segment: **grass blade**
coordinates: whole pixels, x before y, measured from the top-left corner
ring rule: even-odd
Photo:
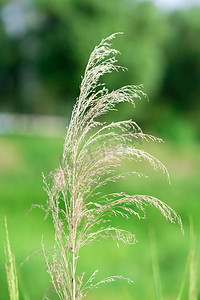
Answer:
[[[198,261],[195,249],[195,237],[192,218],[190,216],[190,247],[184,272],[183,278],[181,284],[177,299],[177,300],[181,300],[183,295],[183,292],[185,287],[188,274],[189,274],[189,279],[188,296],[188,300],[197,300],[198,298],[197,282],[198,278]]]
[[[188,253],[187,261],[185,267],[184,273],[181,284],[178,295],[177,300],[181,300],[183,295],[184,288],[186,283],[187,276],[189,268],[190,257]]]
[[[152,261],[152,265],[154,281],[156,295],[156,299],[158,300],[162,300],[163,299],[162,294],[162,290],[160,274],[159,265],[157,250],[155,237],[155,233],[153,229],[151,228],[150,227],[149,233],[150,237],[151,253]]]
[[[8,288],[10,299],[11,300],[18,300],[19,298],[18,280],[17,273],[16,265],[15,261],[15,257],[11,250],[8,232],[7,221],[6,216],[5,219],[5,225],[6,239],[6,243],[4,246],[5,255],[6,259],[5,265],[7,278]]]
[[[188,299],[191,300],[197,300],[198,296],[197,286],[198,272],[198,261],[195,249],[195,236],[193,226],[193,222],[191,217],[190,219],[190,250],[189,255],[190,259],[189,270],[189,282]]]

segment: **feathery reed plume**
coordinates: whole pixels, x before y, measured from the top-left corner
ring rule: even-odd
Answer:
[[[15,257],[11,250],[8,232],[7,221],[6,216],[5,218],[5,224],[6,240],[6,244],[4,245],[4,249],[6,260],[5,265],[7,278],[8,288],[10,299],[11,300],[17,300],[19,299],[18,282],[17,272],[16,268]]]
[[[55,243],[53,252],[47,251],[42,241],[48,272],[51,277],[51,281],[59,299],[79,300],[86,296],[91,289],[98,287],[101,283],[113,281],[122,276],[111,276],[98,283],[93,283],[97,271],[94,272],[88,280],[84,280],[84,273],[77,277],[77,264],[81,247],[99,239],[111,237],[115,240],[130,244],[136,243],[135,235],[123,229],[114,227],[108,224],[109,215],[120,215],[126,218],[133,214],[139,218],[145,218],[145,207],[149,204],[156,207],[163,215],[167,219],[173,222],[177,221],[182,229],[182,223],[179,215],[167,205],[154,197],[146,195],[129,195],[123,192],[105,195],[99,194],[100,188],[109,182],[114,182],[131,174],[141,175],[134,171],[124,174],[116,175],[115,170],[124,159],[137,161],[143,160],[149,163],[155,170],[160,169],[169,177],[166,167],[157,159],[148,153],[133,146],[134,139],[150,140],[161,142],[162,140],[150,135],[144,134],[141,129],[134,121],[130,120],[106,124],[98,120],[99,117],[114,109],[117,104],[123,102],[128,102],[135,106],[135,99],[140,99],[148,96],[141,90],[141,86],[128,85],[110,92],[99,80],[102,75],[125,68],[118,66],[116,56],[119,52],[111,47],[110,41],[117,35],[114,34],[103,40],[94,49],[87,64],[80,88],[80,94],[74,107],[65,140],[62,158],[62,163],[55,171],[50,174],[51,181],[49,184],[44,176],[45,189],[48,196],[46,207],[41,207],[52,219],[55,231]]]

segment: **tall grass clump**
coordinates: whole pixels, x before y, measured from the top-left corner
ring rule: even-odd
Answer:
[[[105,282],[113,281],[122,276],[111,276],[99,282],[95,283],[96,270],[86,281],[84,273],[77,275],[77,267],[80,249],[94,241],[111,237],[118,243],[133,244],[137,242],[134,234],[121,228],[113,227],[109,221],[111,215],[128,218],[131,214],[139,218],[145,218],[145,207],[149,204],[159,210],[165,218],[173,222],[177,221],[182,228],[181,220],[174,210],[153,196],[145,195],[130,195],[124,192],[104,194],[100,188],[110,182],[114,182],[131,174],[141,175],[135,171],[123,174],[117,174],[116,169],[124,159],[131,161],[139,161],[143,160],[150,164],[155,170],[160,169],[169,178],[167,169],[157,158],[133,145],[135,140],[156,141],[163,141],[153,136],[143,133],[140,127],[132,120],[121,121],[108,124],[101,121],[99,117],[114,109],[118,103],[128,102],[135,106],[135,100],[148,96],[141,90],[141,86],[130,85],[124,86],[116,90],[110,91],[99,80],[104,74],[126,69],[118,66],[116,56],[119,52],[111,47],[110,41],[117,35],[114,34],[103,40],[94,49],[87,64],[80,88],[80,94],[73,109],[64,144],[61,164],[55,171],[51,172],[48,178],[43,177],[48,198],[46,205],[41,207],[52,219],[55,232],[55,242],[53,250],[47,250],[42,242],[48,272],[51,278],[52,285],[60,299],[78,300],[84,298],[90,290]]]
[[[6,258],[5,265],[7,278],[8,288],[10,300],[19,300],[18,280],[17,273],[15,258],[14,254],[12,253],[8,233],[7,220],[5,216],[5,226],[6,238],[6,242],[4,246],[5,258]]]

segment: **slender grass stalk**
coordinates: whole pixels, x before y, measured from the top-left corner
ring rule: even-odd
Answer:
[[[186,263],[184,271],[183,276],[180,287],[177,298],[177,300],[181,300],[183,296],[184,289],[186,284],[188,274],[190,259],[190,255],[188,254]]]
[[[189,255],[190,259],[189,268],[189,287],[188,296],[188,300],[197,300],[198,298],[197,279],[198,281],[198,261],[195,248],[195,236],[193,226],[193,222],[191,216],[190,218],[190,250]]]
[[[198,291],[197,287],[198,275],[198,261],[195,248],[195,236],[193,228],[193,222],[191,216],[190,218],[190,247],[185,267],[183,276],[178,294],[177,299],[177,300],[181,300],[183,296],[184,289],[186,285],[187,278],[189,277],[188,294],[188,300],[197,300],[198,298]],[[154,277],[154,281],[156,294],[156,298],[157,300],[161,300],[163,299],[162,294],[161,282],[157,251],[156,247],[155,234],[152,228],[150,228],[149,232],[150,238],[152,257],[152,264]]]
[[[5,216],[5,226],[6,238],[6,242],[4,246],[5,257],[6,259],[5,265],[7,278],[8,288],[10,300],[18,300],[19,298],[18,281],[16,265],[15,258],[14,254],[11,251],[11,250],[8,232],[7,221],[6,217]]]
[[[151,227],[149,230],[150,239],[151,251],[152,261],[152,265],[154,280],[155,290],[156,294],[156,298],[157,300],[161,300],[163,299],[162,294],[162,289],[160,273],[158,257],[157,249],[156,244],[155,233],[153,229]]]
[[[21,267],[21,263],[18,268],[17,266],[17,269],[18,279],[20,290],[20,292],[23,300],[31,300],[29,295],[29,291],[27,289],[24,281],[23,278],[20,268]]]
[[[110,276],[94,284],[97,270],[87,280],[84,273],[77,275],[77,268],[80,249],[91,242],[112,237],[117,243],[121,241],[127,244],[135,244],[137,240],[134,234],[121,228],[111,226],[110,217],[119,215],[125,218],[133,215],[141,219],[146,217],[145,209],[147,205],[153,206],[159,210],[165,218],[180,225],[183,232],[181,217],[172,209],[157,198],[147,195],[130,195],[124,192],[104,194],[102,188],[110,182],[115,182],[129,175],[143,176],[134,170],[128,173],[118,174],[117,169],[121,164],[123,160],[134,161],[146,161],[156,170],[160,170],[169,178],[168,170],[158,159],[143,150],[135,148],[136,141],[152,141],[163,142],[160,138],[145,134],[135,122],[130,120],[115,122],[109,124],[101,122],[99,117],[116,108],[117,103],[128,102],[134,106],[136,100],[148,97],[142,90],[142,86],[128,85],[112,91],[108,90],[104,84],[100,82],[100,78],[104,75],[112,72],[126,69],[117,65],[116,55],[120,53],[111,47],[110,41],[115,38],[116,33],[103,40],[96,46],[90,56],[80,87],[80,94],[75,104],[67,131],[64,145],[61,165],[46,178],[43,174],[44,185],[48,198],[45,206],[40,206],[52,219],[55,232],[55,242],[53,250],[47,250],[42,240],[42,246],[46,260],[47,270],[50,275],[52,285],[60,299],[68,300],[78,300],[87,296],[88,292],[106,282],[111,282],[117,279],[122,279],[122,276]]]
[[[190,247],[185,268],[183,277],[178,295],[177,300],[181,300],[183,296],[184,288],[185,288],[188,275],[189,273],[189,277],[188,296],[188,300],[197,300],[198,298],[198,290],[197,286],[198,274],[198,260],[195,248],[195,236],[193,226],[193,221],[191,217],[190,218]]]

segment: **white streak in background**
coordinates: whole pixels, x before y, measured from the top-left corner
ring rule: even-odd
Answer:
[[[11,36],[17,37],[23,35],[30,26],[34,26],[34,25],[36,18],[35,12],[32,5],[30,0],[14,0],[7,3],[9,4],[4,5],[0,12],[0,16],[5,26],[5,29],[8,35]]]
[[[7,113],[0,113],[0,135],[12,134],[29,135],[43,136],[56,137],[61,137],[65,136],[66,132],[65,128],[69,121],[66,117],[53,116],[39,115],[17,114]]]
[[[6,30],[8,35],[13,36],[18,36],[24,33],[26,29],[25,14],[23,7],[20,1],[15,1],[11,2],[4,7],[3,8],[1,14],[2,19],[5,25]]]
[[[190,7],[194,5],[200,6],[200,0],[150,0],[153,2],[160,8],[162,9],[169,10],[184,9]]]

